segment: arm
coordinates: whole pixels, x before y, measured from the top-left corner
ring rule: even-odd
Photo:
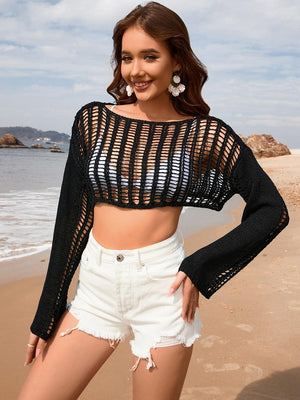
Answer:
[[[69,152],[65,168],[58,206],[54,231],[53,240],[48,269],[44,285],[36,314],[33,322],[30,328],[31,332],[43,339],[47,340],[53,332],[59,319],[66,308],[68,289],[73,276],[79,263],[82,252],[87,242],[88,236],[93,220],[93,207],[91,196],[89,196],[83,174],[84,156],[84,141],[83,136],[78,126],[78,119],[76,118],[73,126]]]
[[[242,145],[239,156],[231,172],[230,183],[234,193],[239,193],[246,203],[240,225],[216,241],[200,249],[184,259],[179,270],[185,272],[201,293],[208,298],[243,268],[278,235],[289,222],[288,212],[285,204],[274,184],[258,163],[249,147]]]

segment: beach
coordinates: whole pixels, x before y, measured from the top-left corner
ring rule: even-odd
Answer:
[[[263,400],[267,399],[286,400],[299,400],[300,386],[300,244],[300,200],[300,154],[295,152],[291,155],[258,160],[278,188],[288,207],[291,222],[248,266],[229,281],[208,300],[200,296],[199,314],[203,325],[200,338],[196,341],[181,400]],[[0,375],[1,383],[1,399],[14,400],[31,366],[23,367],[30,326],[36,310],[43,283],[49,257],[49,249],[45,251],[1,263],[1,349],[2,359]],[[82,400],[131,400],[132,378],[130,370],[132,359],[128,341],[121,344],[104,366],[95,376],[78,399]],[[222,236],[239,224],[245,203],[241,199],[238,207],[231,211],[232,221],[223,225],[207,228],[185,238],[184,248],[187,255]],[[78,273],[77,269],[69,291],[69,300],[73,298],[75,292]]]

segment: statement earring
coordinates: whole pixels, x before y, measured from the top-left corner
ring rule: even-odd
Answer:
[[[172,78],[172,80],[168,88],[168,91],[175,97],[179,96],[179,94],[184,92],[185,90],[185,85],[181,84],[181,79],[179,75],[175,73]]]
[[[129,85],[127,85],[126,88],[127,96],[130,97],[133,93],[134,92],[131,86]]]

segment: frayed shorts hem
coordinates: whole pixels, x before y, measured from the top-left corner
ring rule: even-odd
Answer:
[[[200,333],[196,333],[193,337],[188,339],[184,338],[181,334],[175,335],[166,335],[160,336],[154,340],[147,350],[142,353],[136,350],[134,350],[134,346],[132,344],[132,352],[137,358],[136,362],[130,369],[130,371],[135,371],[137,368],[141,359],[145,359],[149,361],[148,362],[145,369],[149,370],[152,367],[156,367],[151,354],[151,350],[162,347],[168,347],[176,345],[182,345],[185,347],[191,347],[197,339],[201,337]]]
[[[141,359],[145,359],[148,361],[145,369],[149,370],[156,367],[151,354],[151,349],[154,349],[162,347],[168,347],[181,344],[185,347],[191,347],[197,339],[201,337],[200,333],[196,332],[191,336],[187,338],[182,332],[176,333],[171,332],[170,334],[156,335],[154,339],[150,342],[148,340],[147,345],[143,350],[137,348],[135,344],[135,340],[130,340],[130,344],[133,355],[137,357],[137,361],[135,363],[130,369],[133,373],[137,368]],[[70,334],[73,330],[79,330],[88,334],[96,338],[107,340],[111,348],[115,349],[115,347],[119,342],[123,342],[132,333],[129,331],[125,333],[109,332],[95,329],[90,327],[81,320],[78,312],[74,312],[71,310],[72,302],[67,304],[67,309],[78,321],[76,326],[68,329],[64,332],[60,332],[60,338]],[[199,331],[202,326],[199,320],[200,326],[198,327]],[[189,325],[195,324],[196,321]]]

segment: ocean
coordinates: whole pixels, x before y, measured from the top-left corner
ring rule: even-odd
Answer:
[[[59,193],[69,144],[58,145],[66,153],[52,153],[48,150],[38,149],[10,149],[4,148],[0,149],[0,233],[0,260],[3,261],[36,253],[51,247],[52,237]]]
[[[68,144],[58,145],[66,153],[52,153],[48,150],[36,149],[0,149],[0,262],[33,254],[51,247],[55,219],[61,183],[68,150]],[[230,210],[238,207],[242,198],[236,195],[226,203],[222,211],[218,212],[212,210],[189,207],[184,207],[180,217],[179,226],[185,238],[207,227],[231,222]],[[30,145],[32,143],[24,143]]]

